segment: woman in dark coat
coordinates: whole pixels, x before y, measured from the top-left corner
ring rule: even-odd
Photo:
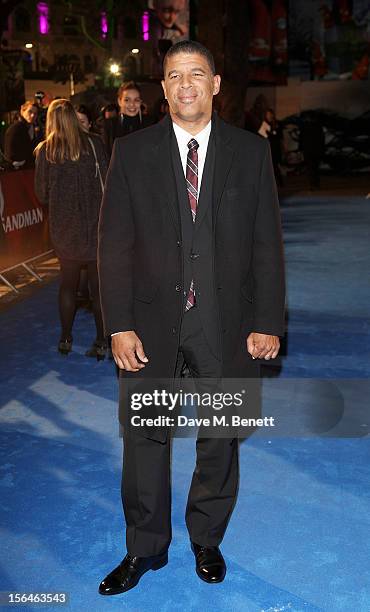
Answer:
[[[140,89],[132,80],[121,85],[118,91],[118,95],[117,99],[119,107],[119,115],[105,119],[103,125],[103,139],[106,145],[108,155],[111,156],[114,142],[117,137],[125,136],[131,133],[149,126],[153,123],[152,119],[148,116],[142,113],[142,98]]]
[[[107,169],[107,158],[103,143],[98,136],[86,133],[82,128],[72,104],[68,100],[58,99],[51,103],[47,113],[46,132],[46,140],[39,145],[36,150],[35,190],[39,200],[49,209],[49,223],[51,239],[60,261],[61,271],[61,281],[59,293],[59,308],[61,324],[61,334],[58,350],[63,354],[68,354],[72,347],[72,329],[76,308],[76,299],[81,267],[87,264],[90,290],[96,327],[96,340],[86,355],[100,359],[104,359],[106,351],[101,312],[97,268],[97,230],[103,186]]]

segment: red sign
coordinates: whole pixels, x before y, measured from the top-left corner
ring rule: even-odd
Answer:
[[[34,192],[34,169],[9,172],[1,172],[0,177],[0,217],[4,232],[3,243],[0,248],[0,272],[6,268],[10,267],[50,250],[50,246],[46,211],[38,201]]]

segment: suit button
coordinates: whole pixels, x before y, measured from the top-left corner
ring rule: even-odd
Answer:
[[[177,330],[176,326],[175,328],[174,326],[171,331],[172,331],[173,334],[176,334]]]
[[[177,241],[177,247],[181,247],[181,242],[179,241]]]
[[[178,292],[180,292],[182,288],[180,284],[178,284],[175,286],[175,290]]]
[[[199,256],[199,254],[195,253],[191,253],[190,255],[190,259],[193,260],[197,259]]]

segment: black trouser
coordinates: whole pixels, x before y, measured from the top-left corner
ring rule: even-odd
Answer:
[[[171,449],[171,435],[165,443],[124,432],[124,454],[122,480],[122,499],[126,522],[126,540],[128,553],[133,556],[149,556],[157,554],[167,549],[171,540],[171,473],[170,469]],[[238,440],[221,438],[199,438],[196,442],[197,459],[190,488],[186,510],[186,522],[191,540],[202,546],[217,546],[222,540],[236,500],[239,476],[238,457]],[[185,362],[194,378],[205,377],[211,378],[220,376],[221,365],[210,350],[202,331],[196,306],[185,313],[181,330],[179,354],[176,375],[180,373]]]
[[[61,279],[59,293],[59,310],[61,325],[61,339],[66,339],[71,337],[73,324],[75,318],[77,293],[80,279],[80,273],[82,266],[87,265],[87,270],[89,286],[96,328],[96,338],[99,342],[104,340],[103,324],[101,311],[97,265],[97,261],[84,262],[60,259],[61,275]]]

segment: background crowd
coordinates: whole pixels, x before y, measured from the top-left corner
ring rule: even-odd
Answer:
[[[166,99],[160,99],[150,108],[144,99],[139,85],[133,81],[127,81],[118,88],[116,103],[109,102],[101,108],[97,116],[96,111],[96,104],[77,104],[73,106],[84,130],[99,135],[104,143],[108,158],[111,156],[114,140],[139,129],[145,128],[159,120],[169,111]],[[33,167],[35,159],[33,152],[36,147],[45,137],[47,109],[51,101],[41,92],[36,93],[34,100],[29,100],[20,107],[18,119],[5,131],[3,166],[13,169]],[[245,129],[269,139],[277,184],[280,188],[284,186],[284,176],[287,171],[286,158],[290,155],[284,137],[284,125],[276,118],[275,111],[270,106],[265,96],[261,94],[256,97],[252,106],[245,114]],[[320,165],[324,157],[325,143],[325,132],[322,122],[315,112],[305,113],[301,120],[296,140],[301,162],[298,172],[306,171],[311,191],[320,187]]]

